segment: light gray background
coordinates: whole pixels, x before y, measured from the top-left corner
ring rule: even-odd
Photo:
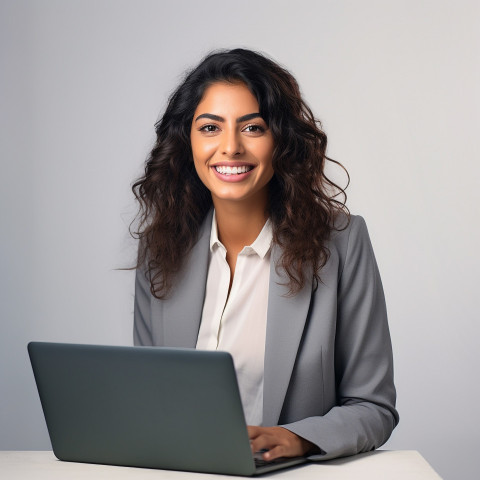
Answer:
[[[130,264],[136,253],[126,229],[136,208],[129,189],[153,143],[153,125],[183,71],[212,48],[245,46],[266,52],[293,71],[307,100],[329,134],[329,154],[346,165],[353,181],[348,191],[350,210],[366,217],[384,282],[394,347],[401,422],[385,449],[418,449],[442,476],[453,479],[478,478],[479,414],[479,332],[478,319],[479,225],[480,7],[477,1],[234,1],[7,1],[0,2],[1,94],[1,122],[0,449],[48,449],[49,442],[27,357],[26,343],[33,340],[113,344],[132,344],[133,273],[114,270]]]

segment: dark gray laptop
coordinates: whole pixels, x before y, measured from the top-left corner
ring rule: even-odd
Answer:
[[[58,459],[68,461],[242,475],[250,476],[298,464],[307,461],[302,457],[256,465],[250,449],[249,441],[232,358],[228,353],[153,347],[119,347],[31,342],[28,349],[54,453]]]

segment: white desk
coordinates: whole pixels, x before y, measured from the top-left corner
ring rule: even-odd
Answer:
[[[230,480],[244,478],[233,476],[135,468],[63,462],[57,460],[51,451],[1,451],[0,456],[0,478],[11,480],[101,480],[153,479],[160,480]],[[273,478],[281,480],[347,480],[439,480],[439,476],[417,451],[395,451],[379,450],[374,452],[323,462],[306,464],[298,467],[263,475],[257,478]]]

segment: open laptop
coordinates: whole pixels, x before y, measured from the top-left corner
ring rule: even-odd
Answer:
[[[304,457],[275,461],[256,466],[250,446],[232,358],[228,353],[157,347],[122,347],[30,342],[28,350],[54,453],[58,459],[68,461],[216,473],[251,476],[306,462]]]

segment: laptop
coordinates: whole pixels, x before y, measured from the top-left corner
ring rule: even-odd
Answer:
[[[27,346],[54,453],[58,459],[68,461],[251,476],[303,463],[307,458],[299,457],[256,464],[251,450],[232,357],[226,352],[157,347],[129,347],[32,342]]]

